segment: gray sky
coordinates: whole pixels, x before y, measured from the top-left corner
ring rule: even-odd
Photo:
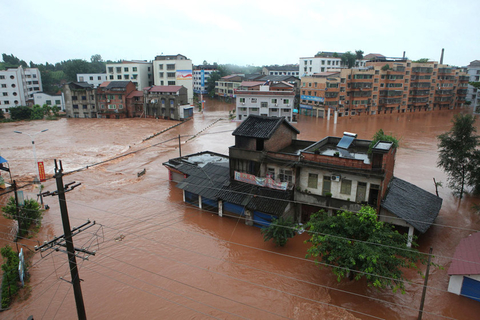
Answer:
[[[436,61],[440,60],[441,49],[445,48],[444,63],[461,66],[480,58],[479,24],[480,0],[435,1],[423,0],[409,1],[299,0],[257,0],[253,1],[203,0],[194,1],[104,0],[61,1],[57,0],[0,0],[0,53],[12,54],[28,62],[51,63],[77,58],[89,60],[91,55],[99,53],[106,60],[132,59],[151,60],[158,54],[184,54],[196,64],[200,64],[205,60],[222,64],[254,65],[298,63],[300,57],[309,57],[320,51],[342,52],[360,49],[367,53],[381,53],[388,57],[401,57],[404,50],[409,59],[429,58]]]

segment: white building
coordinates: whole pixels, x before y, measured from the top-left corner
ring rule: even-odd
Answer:
[[[300,77],[310,76],[316,73],[331,71],[339,71],[339,69],[348,68],[341,62],[341,55],[344,53],[323,52],[318,55],[313,57],[303,57],[299,58],[299,73]],[[355,67],[362,68],[366,66],[367,60],[357,60]]]
[[[34,104],[42,106],[45,104],[49,106],[57,106],[61,111],[65,111],[65,102],[64,95],[63,93],[56,95],[51,95],[41,92],[36,92],[38,93],[34,93]]]
[[[15,68],[11,68],[0,72],[0,108],[6,113],[8,113],[8,108],[18,106],[23,106],[27,105],[27,101],[32,100],[33,103],[33,93],[43,91],[40,71],[36,68],[25,68],[21,67]]]
[[[199,65],[201,66],[196,66],[194,71],[193,72],[193,89],[194,93],[201,94],[207,94],[207,82],[209,78],[212,73],[217,71],[217,69],[212,65]]]
[[[150,62],[139,60],[134,60],[130,61],[123,61],[120,63],[110,63],[106,65],[107,81],[132,81],[135,85],[138,90],[143,90],[143,88],[148,87],[153,85],[152,63]]]
[[[299,77],[299,67],[297,66],[291,65],[293,66],[264,66],[262,69],[262,74],[265,75],[277,75],[281,76],[284,75]]]
[[[473,107],[474,113],[479,114],[480,114],[480,94],[479,94],[477,89],[470,85],[468,85],[468,89],[467,93],[466,100],[471,102],[471,106]],[[469,76],[469,82],[480,82],[480,60],[475,60],[470,63],[467,67],[467,72]]]
[[[266,85],[259,87],[260,90],[236,90],[236,110],[237,120],[245,120],[249,115],[253,115],[281,117],[285,117],[288,122],[292,122],[295,121],[293,113],[295,93],[292,91],[270,91],[270,86]]]
[[[154,81],[154,85],[158,86],[171,85],[183,86],[187,89],[188,103],[193,104],[193,68],[192,61],[185,56],[180,54],[176,55],[162,55],[156,56],[153,62]]]
[[[101,83],[107,81],[107,75],[104,73],[91,73],[87,74],[77,74],[77,82],[87,82],[88,84],[92,84],[96,89]]]

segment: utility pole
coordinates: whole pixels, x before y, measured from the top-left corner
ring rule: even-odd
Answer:
[[[420,320],[422,319],[424,303],[425,299],[427,286],[429,273],[429,268],[430,268],[432,253],[433,249],[431,246],[430,248],[426,273],[423,290],[422,294],[420,307],[419,311],[418,320]]]
[[[20,231],[21,231],[21,221],[19,211],[19,205],[18,201],[17,188],[16,182],[17,181],[13,180],[13,187],[14,191],[15,203],[16,215],[18,224],[18,228],[15,242],[16,241],[18,240]]]
[[[181,157],[182,156],[181,153],[181,144],[180,135],[178,135],[179,150],[179,156]]]

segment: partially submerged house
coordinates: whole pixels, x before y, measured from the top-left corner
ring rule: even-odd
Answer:
[[[433,222],[438,214],[442,200],[430,193],[393,176],[396,150],[392,142],[379,141],[370,149],[371,140],[357,139],[356,134],[346,132],[343,137],[327,137],[319,141],[297,140],[298,130],[283,117],[266,117],[251,115],[232,133],[235,137],[235,144],[229,148],[229,156],[223,156],[221,168],[202,165],[203,172],[194,172],[191,156],[172,159],[164,164],[170,171],[170,178],[177,177],[181,182],[176,186],[194,195],[187,194],[186,199],[198,197],[203,192],[202,188],[211,187],[207,195],[210,200],[216,200],[218,215],[243,216],[247,224],[268,225],[272,219],[282,216],[292,216],[299,222],[307,222],[311,214],[322,209],[359,211],[362,205],[370,205],[381,213],[380,219],[391,223],[410,228],[412,235],[414,229],[424,233]],[[406,208],[418,206],[407,213],[398,205],[402,200]],[[225,174],[224,179],[210,177],[221,172]],[[422,204],[421,199],[429,204]],[[428,208],[427,213],[421,210]]]
[[[448,273],[450,277],[449,281],[448,290],[449,292],[464,296],[475,300],[480,301],[480,232],[477,232],[461,240],[457,247],[451,264],[448,270]]]

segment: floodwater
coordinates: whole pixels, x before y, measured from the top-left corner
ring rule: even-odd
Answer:
[[[240,123],[228,121],[228,113],[234,105],[207,100],[205,112],[195,112],[194,119],[147,140],[142,140],[178,123],[164,120],[144,119],[68,119],[0,124],[0,155],[9,161],[13,176],[21,186],[32,180],[34,168],[31,141],[26,135],[14,134],[14,130],[31,133],[50,129],[35,136],[37,159],[45,163],[48,177],[54,173],[53,159],[62,160],[64,171],[80,170],[64,177],[64,183],[75,181],[83,184],[66,195],[71,226],[81,225],[89,219],[96,222],[94,226],[75,236],[74,244],[97,253],[86,260],[77,257],[86,312],[89,319],[211,319],[416,319],[422,292],[423,278],[409,270],[406,275],[412,280],[404,294],[367,288],[364,282],[338,281],[328,269],[320,269],[311,261],[304,258],[308,245],[303,242],[309,237],[305,233],[292,239],[285,248],[277,248],[271,243],[264,243],[259,228],[246,226],[236,219],[218,216],[183,203],[181,190],[175,188],[175,183],[168,181],[168,173],[161,163],[179,155],[178,138],[180,134],[182,155],[207,150],[228,154],[228,147],[235,143],[231,133]],[[337,122],[301,116],[296,126],[300,131],[299,139],[319,140],[328,135],[342,136],[343,131],[356,132],[361,139],[370,139],[380,127],[401,139],[396,159],[395,175],[434,193],[433,177],[445,185],[439,191],[444,203],[435,225],[419,238],[420,250],[426,252],[433,246],[434,262],[445,269],[431,268],[424,310],[423,319],[476,319],[480,311],[480,303],[447,292],[448,280],[447,271],[456,246],[460,240],[480,228],[480,217],[470,209],[479,199],[468,196],[461,201],[454,198],[446,186],[446,176],[437,166],[437,136],[450,129],[452,116],[458,112],[470,112],[466,109],[427,113],[393,114],[365,117],[339,118]],[[30,272],[31,297],[24,301],[17,301],[10,310],[1,313],[1,319],[25,319],[32,314],[35,319],[76,319],[76,310],[72,286],[67,282],[70,278],[66,255],[61,252],[45,252],[35,254]],[[51,207],[44,215],[43,225],[38,237],[39,243],[63,234],[57,197],[46,197],[45,202]],[[0,218],[0,244],[12,243],[12,221]],[[25,250],[32,250],[38,240],[27,239],[20,241]],[[56,191],[54,178],[43,183],[45,190]],[[36,188],[29,186],[23,189],[29,197],[35,197]],[[119,155],[126,155],[99,165],[93,165]],[[136,174],[144,169],[147,173],[139,178]],[[1,196],[0,201],[4,204],[8,196]]]

